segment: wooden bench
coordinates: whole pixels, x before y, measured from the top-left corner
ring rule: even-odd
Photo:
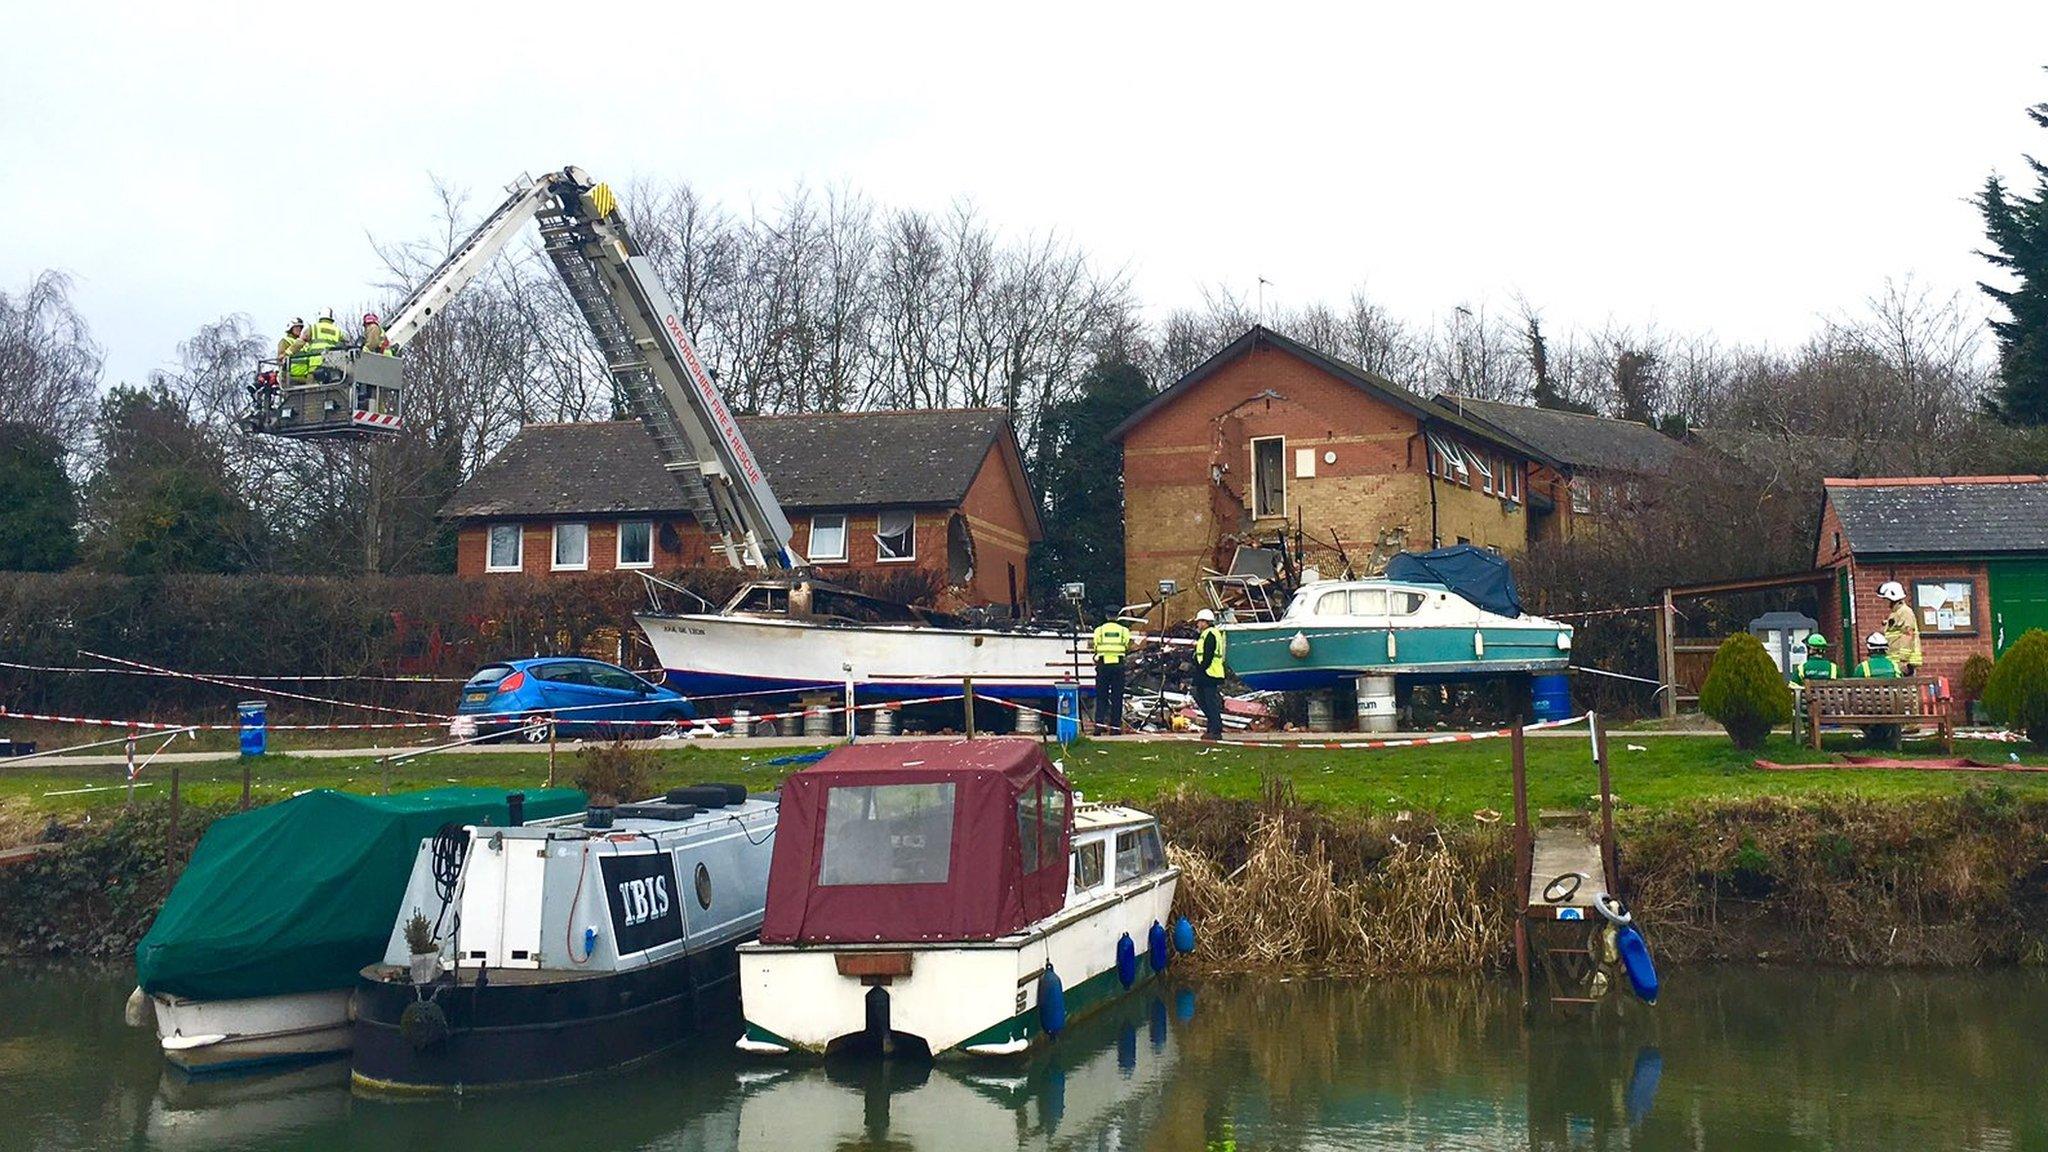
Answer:
[[[1802,689],[1801,709],[1806,722],[1808,745],[1817,750],[1821,745],[1821,727],[1824,722],[1861,726],[1909,726],[1932,725],[1937,728],[1943,750],[1952,748],[1953,730],[1951,702],[1940,679],[1929,677],[1891,679],[1849,679],[1807,682]]]

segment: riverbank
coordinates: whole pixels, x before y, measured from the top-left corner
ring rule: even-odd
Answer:
[[[1761,771],[1724,740],[1615,734],[1610,744],[1624,885],[1661,960],[1761,959],[1877,966],[2044,962],[2048,955],[2048,773],[1947,772],[1825,767],[1791,773]],[[1216,969],[1382,972],[1497,971],[1512,962],[1508,744],[1498,740],[1384,751],[1248,748],[1180,742],[1082,742],[1059,753],[1072,780],[1088,797],[1128,800],[1158,811],[1186,874],[1182,899],[1208,941],[1199,962]],[[32,839],[53,819],[70,831],[66,844],[0,870],[0,953],[122,958],[167,891],[168,773],[151,767],[135,814],[123,814],[120,769],[59,764],[0,769],[0,834]],[[658,749],[657,788],[720,778],[767,790],[802,765],[785,762],[791,750],[712,744]],[[436,756],[391,768],[392,788],[444,785],[540,786],[547,776],[546,753]],[[385,772],[371,757],[248,761],[257,804],[317,786],[378,791]],[[1590,807],[1595,781],[1583,739],[1529,741],[1531,809]],[[240,799],[242,763],[181,765],[180,851],[188,851],[202,825]],[[1760,755],[1778,762],[1824,764],[1849,741],[1817,754],[1776,737]],[[2011,745],[1961,746],[1959,753],[2002,763]],[[575,775],[573,756],[561,757],[559,779]]]

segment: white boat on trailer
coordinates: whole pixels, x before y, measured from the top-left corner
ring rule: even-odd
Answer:
[[[1166,969],[1175,950],[1192,948],[1192,929],[1182,922],[1168,930],[1179,873],[1166,859],[1156,820],[1135,808],[1077,803],[1064,777],[1032,739],[996,739],[850,746],[787,780],[761,941],[740,948],[745,1051],[762,1055],[824,1054],[865,1044],[886,1052],[925,1052],[935,1056],[1012,1056],[1053,1040],[1071,1019],[1109,1002]]]
[[[635,617],[664,670],[663,684],[696,699],[842,689],[851,677],[858,701],[869,702],[958,692],[962,681],[973,679],[976,694],[1015,700],[1050,700],[1062,683],[1093,691],[1093,659],[1086,634],[1065,630],[975,624],[971,620],[890,602],[809,577],[750,581],[716,612],[680,613],[653,611]],[[652,577],[646,577],[651,591],[684,591]]]

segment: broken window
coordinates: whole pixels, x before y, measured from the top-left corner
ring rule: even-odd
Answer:
[[[915,512],[907,510],[881,512],[878,517],[878,526],[875,538],[878,550],[878,559],[882,561],[909,561],[915,559]]]
[[[948,582],[956,586],[963,586],[973,582],[975,571],[975,560],[974,547],[970,525],[963,514],[956,512],[949,517],[947,536],[948,558]]]
[[[1253,462],[1253,516],[1259,518],[1286,515],[1285,507],[1284,438],[1272,437],[1251,440]]]
[[[1473,452],[1469,457],[1470,464],[1480,474],[1482,492],[1491,496],[1494,486],[1494,470],[1491,462],[1486,456]]]
[[[842,561],[846,559],[847,521],[845,513],[818,513],[811,518],[808,559],[814,562],[825,561]]]

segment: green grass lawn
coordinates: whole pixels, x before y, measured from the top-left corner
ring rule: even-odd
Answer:
[[[1287,780],[1302,801],[1338,809],[1430,811],[1458,818],[1485,807],[1507,813],[1512,804],[1507,740],[1403,749],[1334,751],[1206,746],[1191,742],[1079,743],[1057,753],[1077,787],[1093,798],[1142,802],[1185,785],[1226,797],[1256,798],[1267,776]],[[2048,773],[1932,772],[1833,768],[1791,773],[1762,771],[1723,738],[1613,733],[1609,748],[1615,792],[1624,806],[1660,806],[1698,799],[1738,799],[1767,795],[1896,798],[1953,794],[1988,781],[2048,796]],[[86,767],[47,762],[0,769],[0,799],[14,809],[73,813],[119,805],[124,794],[120,767]],[[516,787],[542,785],[548,772],[545,752],[431,755],[391,770],[393,789],[421,788],[452,783]],[[710,780],[736,781],[764,790],[798,767],[769,763],[798,749],[745,749],[711,744],[660,749],[659,788]],[[375,793],[384,786],[383,771],[372,758],[310,759],[270,756],[248,761],[258,802],[269,802],[306,789],[327,787]],[[1548,738],[1528,740],[1531,804],[1541,809],[1587,806],[1598,789],[1586,739]],[[244,762],[231,760],[181,765],[181,792],[191,803],[229,803],[240,797]],[[1761,755],[1782,763],[1824,763],[1832,752],[1856,750],[1854,739],[1830,737],[1828,751],[1816,754],[1775,736]],[[1955,753],[2002,764],[2015,749],[2012,745],[1964,741]],[[144,798],[167,794],[171,769],[159,763],[145,771]],[[566,751],[558,760],[561,784],[575,777],[575,755]],[[2048,756],[2023,754],[2026,763],[2048,765]],[[1932,748],[1913,746],[1907,755],[1933,755]]]

